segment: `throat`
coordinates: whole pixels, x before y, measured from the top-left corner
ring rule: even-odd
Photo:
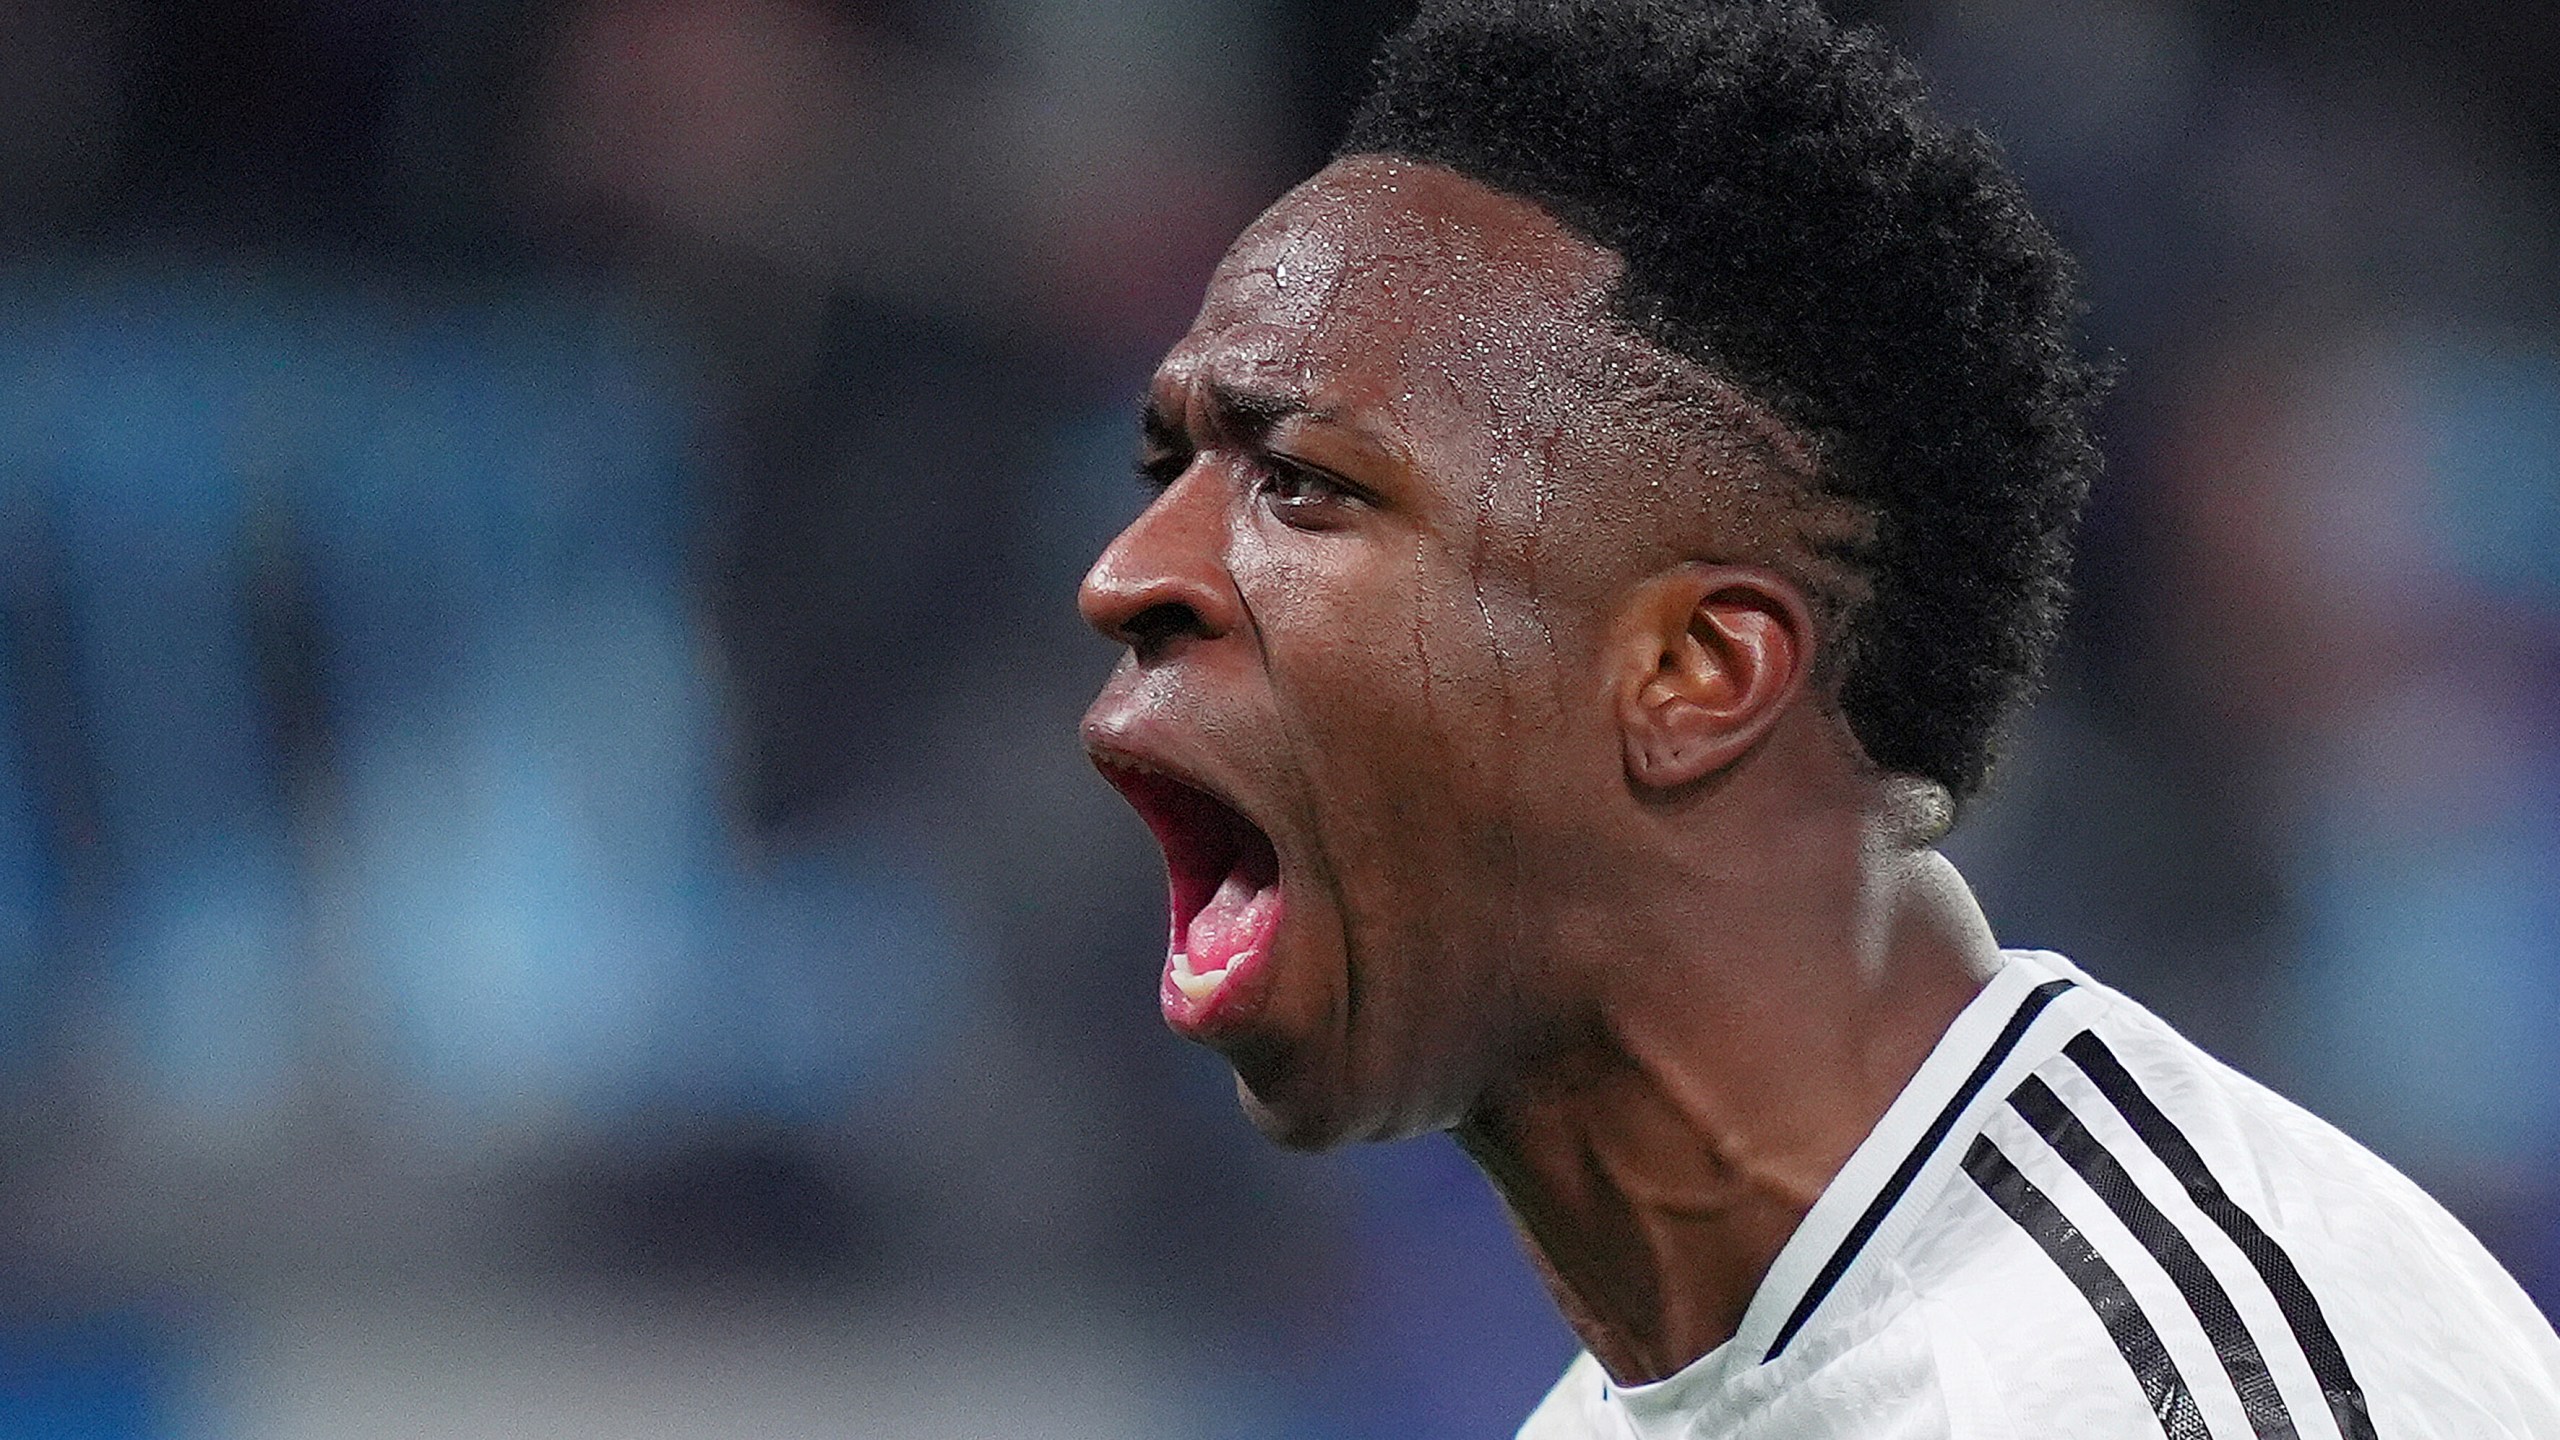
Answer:
[[[1579,1339],[1619,1385],[1666,1379],[1733,1337],[1763,1277],[1838,1165],[1770,1158],[1754,1161],[1738,1136],[1701,1126],[1679,1108],[1611,1084],[1612,1099],[1584,1089],[1572,1095],[1489,1107],[1452,1133],[1501,1194],[1534,1263]]]

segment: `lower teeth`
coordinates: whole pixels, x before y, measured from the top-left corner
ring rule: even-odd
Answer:
[[[1239,954],[1225,966],[1203,973],[1193,972],[1189,956],[1178,951],[1173,957],[1170,973],[1176,987],[1187,997],[1196,1002],[1204,999],[1215,992],[1224,982],[1235,965],[1247,957]]]

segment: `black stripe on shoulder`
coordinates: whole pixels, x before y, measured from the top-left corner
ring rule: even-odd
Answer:
[[[1861,1215],[1815,1277],[1779,1330],[1762,1362],[1774,1361],[1808,1320],[1950,1132],[1961,1114],[2016,1046],[2032,1022],[2054,998],[2075,985],[2070,979],[2056,979],[2036,986],[2026,996],[1967,1077]]]
[[[2089,1241],[2031,1181],[2010,1162],[1987,1136],[1976,1136],[1963,1166],[1988,1197],[2033,1239],[2089,1303],[2130,1368],[2167,1440],[2211,1440],[2210,1432],[2193,1397],[2159,1335],[2123,1281]]]
[[[2143,1245],[2177,1287],[2204,1330],[2233,1385],[2258,1440],[2296,1440],[2297,1431],[2258,1346],[2228,1294],[2184,1233],[2142,1192],[2134,1178],[2048,1086],[2031,1074],[2010,1096],[2009,1103],[2087,1183]]]
[[[2066,1045],[2063,1051],[2082,1069],[2180,1183],[2200,1210],[2226,1233],[2260,1275],[2291,1327],[2345,1440],[2377,1440],[2367,1401],[2316,1299],[2283,1248],[2228,1196],[2190,1141],[2143,1090],[2110,1049],[2094,1033],[2084,1032]]]

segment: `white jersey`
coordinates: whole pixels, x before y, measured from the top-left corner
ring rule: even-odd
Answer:
[[[2560,1337],[2485,1249],[2409,1180],[2320,1120],[2204,1054],[2149,1012],[2052,954],[2011,952],[1784,1245],[1730,1341],[1659,1383],[1616,1387],[1588,1354],[1580,1357],[1520,1432],[1521,1440],[2373,1440],[2560,1440]]]

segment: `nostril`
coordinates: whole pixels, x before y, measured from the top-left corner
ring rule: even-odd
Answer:
[[[1199,613],[1186,603],[1165,601],[1149,605],[1122,623],[1119,628],[1119,638],[1142,654],[1157,650],[1179,636],[1205,634],[1205,627]]]

